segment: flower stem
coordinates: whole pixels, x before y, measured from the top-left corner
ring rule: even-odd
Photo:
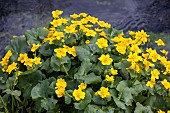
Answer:
[[[5,111],[5,113],[9,113],[7,107],[6,108],[6,103],[4,102],[2,97],[1,96],[0,94],[0,99],[4,107]]]
[[[62,66],[67,76],[69,76],[69,75],[63,63]]]

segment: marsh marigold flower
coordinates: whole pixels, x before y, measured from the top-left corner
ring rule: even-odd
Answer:
[[[9,75],[13,70],[15,70],[17,67],[17,63],[13,62],[13,63],[9,65],[6,71],[6,73],[7,71]]]
[[[24,65],[32,67],[34,60],[30,58],[27,58],[25,61]]]
[[[153,88],[155,84],[155,83],[156,82],[151,80],[147,82],[146,86],[150,86],[148,87]]]
[[[33,44],[31,50],[33,52],[35,52],[40,46],[40,44]]]
[[[160,39],[154,42],[159,46],[165,46],[165,43]]]
[[[156,112],[158,113],[166,113],[164,111],[160,110],[158,111]]]
[[[67,49],[69,54],[74,55],[72,56],[76,57],[76,48],[73,46],[74,47],[70,48]]]
[[[162,81],[161,82],[165,88],[166,89],[170,89],[170,82],[169,82],[165,79]]]
[[[59,17],[63,12],[64,11],[57,10],[56,11],[52,11],[52,14],[53,18],[59,18]]]
[[[5,58],[9,59],[12,55],[12,54],[11,50],[7,50],[9,51],[5,54],[4,58]]]
[[[127,61],[131,62],[135,62],[142,61],[142,57],[140,55],[139,57],[137,53],[134,53],[130,52],[130,55],[129,53]]]
[[[99,48],[103,48],[108,47],[108,43],[107,39],[103,38],[101,38],[97,40],[96,44],[97,44]]]
[[[61,79],[57,79],[55,90],[56,89],[55,93],[56,92],[58,98],[63,97],[65,94],[65,89],[67,85],[67,84],[64,79],[60,78]]]
[[[167,56],[169,52],[163,49],[164,50],[160,50],[160,52],[166,56]]]
[[[90,44],[90,40],[86,40],[85,42],[86,44]]]
[[[41,59],[40,57],[36,57],[33,59],[35,64],[37,65],[38,64],[42,64]]]
[[[113,59],[109,57],[111,56],[107,54],[107,55],[102,54],[100,58],[97,58],[101,61],[102,65],[110,65],[113,61]]]
[[[105,80],[105,81],[110,82],[114,82],[114,76],[112,76],[106,75]]]
[[[56,52],[56,56],[59,58],[61,58],[65,56],[66,56],[67,49],[63,48],[57,48],[59,49],[54,49],[54,52]]]
[[[87,30],[86,32],[86,36],[90,36],[95,37],[96,33],[94,30]]]
[[[86,89],[87,85],[86,83],[82,83],[77,87],[81,90],[82,90]]]
[[[96,92],[96,95],[98,95],[102,98],[106,98],[110,97],[110,93],[108,88],[102,87],[101,87],[99,91]]]
[[[116,72],[118,71],[113,68],[112,69],[111,67],[110,72],[112,75],[117,75],[118,73]]]
[[[20,53],[19,58],[18,56],[18,61],[21,61],[19,62],[23,63],[27,60],[25,59],[28,59],[28,57],[26,53],[24,54]]]
[[[80,89],[76,89],[73,91],[73,95],[76,101],[77,100],[78,101],[85,98],[85,92],[84,92]]]

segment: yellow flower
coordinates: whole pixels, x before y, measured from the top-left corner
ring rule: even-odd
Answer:
[[[132,51],[137,53],[141,53],[141,49],[137,46],[139,45],[132,45],[130,49]]]
[[[167,113],[170,113],[170,110],[168,110]]]
[[[136,44],[140,45],[141,44],[147,42],[147,37],[149,37],[149,35],[145,34],[147,33],[143,31],[145,30],[142,30],[135,33],[135,38]]]
[[[56,86],[56,88],[66,88],[67,84],[64,79],[60,78],[61,79],[57,79]]]
[[[107,35],[103,30],[100,34],[99,32],[99,35],[104,37],[105,39],[107,36]]]
[[[154,42],[157,43],[158,46],[165,46],[165,43],[160,39]]]
[[[81,90],[82,90],[86,89],[87,85],[86,83],[82,83],[77,87]]]
[[[156,69],[155,69],[151,71],[151,76],[156,79],[159,79],[159,76],[160,72]]]
[[[56,11],[52,11],[53,18],[59,18],[59,17],[63,12],[64,11],[57,10]]]
[[[150,67],[154,67],[155,65],[151,63],[145,59],[144,59],[143,63],[145,67],[146,72],[149,68]]]
[[[100,32],[104,29],[95,28],[96,33],[97,32]]]
[[[87,30],[86,32],[86,36],[90,36],[95,37],[96,33],[95,31],[91,30]]]
[[[158,113],[166,113],[164,111],[160,110],[158,111],[156,112]]]
[[[80,13],[79,16],[86,17],[88,15],[85,13]]]
[[[114,76],[112,76],[106,75],[105,80],[105,81],[110,82],[114,82]]]
[[[126,45],[122,43],[117,43],[119,44],[115,44],[116,48],[116,49],[119,53],[124,54],[126,53]]]
[[[76,98],[74,99],[78,101],[85,98],[85,92],[84,92],[80,89],[75,89],[73,92],[73,96]]]
[[[25,61],[24,65],[32,67],[34,60],[30,58],[26,58],[28,59],[25,59]]]
[[[11,50],[8,50],[8,51],[4,57],[8,59],[12,56],[12,54]]]
[[[150,59],[154,62],[156,62],[159,58],[160,60],[160,55],[155,51],[157,50],[153,50],[150,52],[149,59]]]
[[[98,95],[102,98],[106,98],[110,97],[110,93],[108,88],[103,87],[102,86],[98,92]]]
[[[57,31],[52,35],[54,36],[58,39],[56,40],[60,40],[60,38],[64,37],[64,36],[63,32],[57,32]]]
[[[166,56],[167,56],[169,52],[163,49],[164,50],[160,50],[160,52]]]
[[[130,34],[128,35],[135,36],[135,32],[131,31],[127,32]]]
[[[58,98],[63,97],[65,94],[65,89],[67,85],[67,84],[64,79],[60,78],[61,79],[57,79],[55,90],[56,89],[55,93],[56,92]]]
[[[113,61],[113,59],[109,57],[111,56],[107,54],[107,55],[102,54],[100,58],[97,58],[101,61],[102,65],[110,65]]]
[[[2,61],[0,63],[2,66],[7,67],[9,61],[10,60],[6,58],[2,58]]]
[[[93,17],[89,15],[87,18],[87,20],[88,20],[93,24],[95,24],[98,20],[98,18]]]
[[[139,57],[137,53],[134,53],[130,52],[130,55],[129,53],[127,61],[131,62],[135,62],[142,61],[142,57],[140,55]]]
[[[99,48],[103,48],[108,47],[108,43],[107,39],[103,38],[101,38],[97,40],[96,44],[97,44]]]
[[[151,81],[151,80],[147,82],[146,86],[149,86],[150,88],[154,88],[153,87],[155,83],[155,81]]]
[[[40,44],[33,44],[31,50],[33,52],[35,52],[40,46]]]
[[[18,37],[14,35],[14,36],[11,37],[14,38],[14,39]]]
[[[57,48],[59,49],[54,49],[54,52],[56,52],[56,56],[59,58],[61,58],[65,56],[66,56],[67,49],[63,48]]]
[[[166,89],[170,89],[170,82],[169,82],[165,79],[162,81],[161,82],[165,88]]]
[[[85,42],[86,44],[90,44],[90,40],[86,40]]]
[[[74,55],[72,56],[76,57],[76,48],[73,46],[72,48],[68,48],[68,53]]]
[[[55,93],[56,93],[58,98],[60,98],[64,96],[65,94],[65,88],[59,88],[57,89],[56,89]]]
[[[80,16],[77,14],[73,14],[69,16],[72,17],[70,18],[76,19]]]
[[[75,31],[75,26],[71,25],[69,26],[65,26],[67,27],[63,30],[67,33],[74,33]]]
[[[49,23],[51,24],[55,27],[61,26],[62,24],[62,20],[58,19],[59,20],[54,20],[51,22]]]
[[[7,71],[9,75],[13,70],[15,70],[17,67],[17,63],[13,62],[13,63],[9,65],[6,71],[6,73]]]
[[[116,72],[118,71],[113,68],[111,68],[110,73],[113,75],[117,75],[118,73]]]
[[[18,58],[18,62],[19,61],[22,63],[24,63],[27,58],[28,60],[28,57],[26,53],[24,54],[21,53]]]
[[[41,59],[40,57],[36,57],[33,59],[35,64],[37,65],[38,64],[42,64]]]

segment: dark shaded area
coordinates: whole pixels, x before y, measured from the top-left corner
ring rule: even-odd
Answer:
[[[108,22],[112,24],[115,28],[119,29],[128,30],[138,30],[143,29],[149,32],[153,32],[157,33],[162,32],[170,32],[170,0],[0,0],[0,39],[1,37],[0,44],[0,55],[3,55],[3,49],[9,42],[11,36],[16,35],[22,35],[25,31],[34,27],[47,26],[52,19],[51,15],[51,11],[54,10],[59,9],[64,11],[64,16],[69,16],[69,14],[85,12],[100,19]]]

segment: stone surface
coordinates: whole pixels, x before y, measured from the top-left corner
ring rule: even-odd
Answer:
[[[138,30],[143,29],[147,31],[151,31],[156,33],[159,32],[170,32],[170,1],[168,0],[112,0],[0,0],[0,39],[1,37],[0,44],[0,55],[3,55],[3,49],[9,42],[10,38],[14,35],[22,35],[25,31],[34,27],[45,26],[50,22],[51,18],[51,11],[54,10],[59,9],[64,11],[64,16],[68,16],[70,14],[76,13],[85,12],[100,19],[108,22],[112,24],[115,28],[119,29],[128,30]]]

